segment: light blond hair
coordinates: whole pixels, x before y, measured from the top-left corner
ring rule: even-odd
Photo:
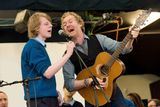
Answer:
[[[0,93],[2,93],[6,95],[6,93],[2,91],[0,91]]]
[[[49,21],[51,22],[52,21],[50,16],[45,13],[41,12],[36,12],[29,18],[28,25],[28,36],[29,38],[33,38],[37,36],[38,35],[38,31],[40,26],[40,17],[44,17],[45,18]]]
[[[81,16],[74,12],[66,12],[62,15],[61,20],[61,27],[64,31],[64,27],[62,21],[63,23],[64,18],[70,15],[74,16],[77,22],[83,26],[81,28],[83,32],[85,32],[84,21]]]

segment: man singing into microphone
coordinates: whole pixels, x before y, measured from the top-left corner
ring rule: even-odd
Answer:
[[[87,36],[84,32],[85,32],[84,22],[82,18],[77,14],[73,12],[66,12],[62,15],[61,20],[61,27],[66,34],[70,36],[71,36],[71,40],[76,44],[76,49],[80,56],[88,67],[92,66],[94,63],[97,55],[101,52],[106,51],[112,53],[113,53],[120,44],[121,42],[116,41],[103,35],[97,34],[96,35],[91,37]],[[85,67],[76,53],[75,51],[70,58],[64,66],[63,69],[64,80],[65,86],[69,91],[77,91],[86,88],[91,87],[92,82],[93,84],[93,79],[90,77],[82,79],[75,79],[75,78],[74,74],[78,75]],[[111,100],[111,104],[110,102],[111,107],[127,107],[127,105],[123,96],[118,86],[114,82],[114,87],[112,96],[110,100]],[[128,42],[123,50],[123,54],[131,52],[132,48],[132,44],[135,38],[137,38],[139,31],[131,31],[132,37]],[[100,78],[95,78],[98,80],[100,87],[105,88],[108,80],[104,81]],[[85,101],[85,107],[93,107],[95,106],[89,103],[90,102]],[[95,94],[91,95],[88,93],[89,99],[93,99],[94,95]],[[102,105],[102,107],[108,107],[108,106],[107,102],[106,104]],[[85,73],[83,77],[83,73],[82,76],[83,78],[85,75]],[[99,89],[99,87],[95,87],[98,89]]]
[[[27,88],[24,84],[25,100],[29,101],[27,103],[27,107],[59,107],[58,97],[58,93],[56,89],[56,84],[55,75],[61,68],[66,62],[72,54],[73,50],[75,46],[73,42],[72,41],[68,42],[66,49],[67,49],[66,52],[62,58],[58,61],[52,65],[46,50],[45,47],[46,43],[45,42],[46,39],[51,37],[52,33],[52,25],[51,18],[46,14],[42,12],[36,12],[29,18],[28,25],[28,34],[29,40],[25,45],[22,52],[21,59],[21,67],[22,75],[23,79],[41,77],[41,79],[33,81],[28,81],[29,97],[26,92]],[[28,96],[30,101],[27,100]],[[56,51],[58,50],[54,50],[52,51]]]

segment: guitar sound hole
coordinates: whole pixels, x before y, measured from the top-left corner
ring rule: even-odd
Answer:
[[[102,65],[100,69],[100,70],[103,75],[107,75],[107,71],[109,70],[109,67],[105,65]]]
[[[106,78],[103,78],[103,82],[106,82]]]

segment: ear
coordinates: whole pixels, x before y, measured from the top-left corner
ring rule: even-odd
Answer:
[[[82,27],[82,24],[80,24],[80,27]]]
[[[81,23],[80,25],[79,23],[80,28],[82,29],[83,28]]]

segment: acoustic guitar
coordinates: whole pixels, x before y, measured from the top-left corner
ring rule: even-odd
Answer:
[[[93,105],[95,105],[98,103],[98,105],[101,106],[109,102],[106,98],[105,95],[106,95],[107,95],[108,99],[110,100],[111,97],[113,92],[113,85],[117,78],[124,72],[125,68],[123,62],[118,59],[119,56],[122,52],[124,48],[128,41],[132,38],[131,31],[135,29],[140,28],[141,24],[142,26],[150,14],[151,13],[151,9],[147,10],[142,11],[142,14],[137,18],[135,23],[130,32],[128,32],[128,33],[121,43],[119,47],[118,46],[112,55],[106,52],[102,52],[97,55],[94,65],[91,66],[87,68],[82,70],[77,76],[76,78],[77,80],[81,80],[84,79],[89,78],[93,75],[94,76],[102,79],[103,77],[107,78],[107,83],[105,87],[103,89],[104,91],[99,90],[101,89],[95,89],[95,92],[92,86],[84,88],[83,88],[79,90],[78,91],[81,96],[89,103]],[[95,94],[96,92],[96,96]],[[105,94],[104,96],[104,92]],[[95,100],[96,98],[97,100]],[[97,101],[98,100],[98,102]]]

